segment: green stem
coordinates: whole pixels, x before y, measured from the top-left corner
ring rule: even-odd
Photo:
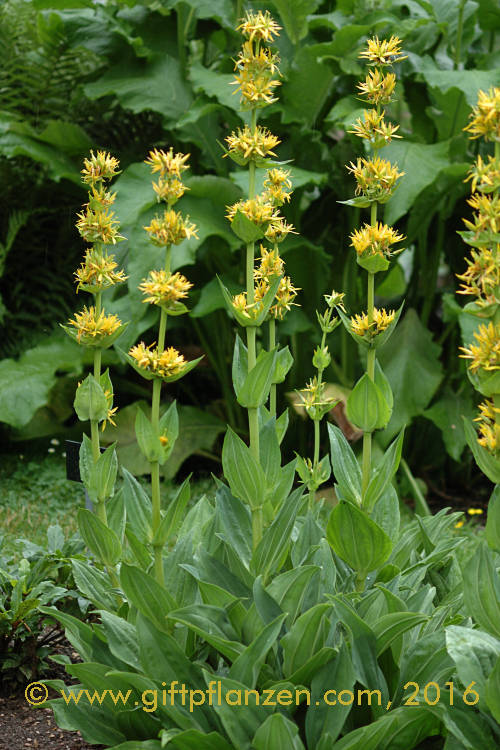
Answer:
[[[415,509],[420,515],[425,516],[431,515],[431,512],[425,498],[418,485],[405,459],[401,458],[400,464],[403,469],[410,484],[415,502]]]
[[[262,537],[263,529],[263,517],[262,506],[252,509],[252,528],[253,550],[256,549]]]
[[[364,497],[370,481],[371,471],[372,443],[372,432],[364,432],[363,437],[362,476],[362,499]],[[375,274],[368,271],[367,294],[367,311],[368,323],[371,324],[374,318],[374,296]],[[366,371],[371,380],[374,381],[375,371],[375,348],[369,348],[367,355],[367,364]],[[371,203],[371,224],[374,225],[377,220],[377,202]]]
[[[461,54],[461,48],[463,29],[463,25],[464,7],[467,0],[461,0],[458,11],[458,19],[457,34],[455,51],[454,62],[454,70],[457,70],[459,65]]]
[[[158,460],[150,463],[152,508],[152,533],[155,534],[161,523],[161,507],[160,474]],[[155,378],[153,382],[153,389],[151,411],[151,422],[153,430],[153,434],[159,434],[161,389],[162,383],[161,379]],[[155,578],[160,584],[164,585],[163,557],[162,554],[163,548],[163,544],[153,545]],[[157,347],[158,353],[164,352],[165,342],[167,323],[167,314],[162,307],[160,310],[160,320]],[[165,270],[168,276],[170,272],[171,260],[171,246],[167,245],[165,253]]]
[[[276,344],[276,322],[274,317],[269,318],[269,351],[271,351],[275,348]],[[271,416],[276,416],[277,409],[276,408],[276,402],[277,384],[272,382],[270,390],[270,410]]]
[[[93,462],[97,463],[101,455],[100,450],[99,425],[98,420],[91,420],[90,424],[91,432],[91,438]],[[99,348],[94,348],[93,374],[95,379],[99,382],[101,373],[101,364],[102,350]],[[97,516],[103,523],[107,525],[107,517],[105,504],[102,500],[95,503],[95,511]],[[98,318],[101,313],[102,307],[102,292],[98,292],[94,294],[95,304],[95,317]]]
[[[356,577],[355,586],[356,591],[360,593],[364,591],[365,586],[366,576],[364,573],[358,573]]]

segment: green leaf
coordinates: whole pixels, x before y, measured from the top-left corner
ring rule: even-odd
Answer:
[[[107,418],[108,410],[108,405],[106,396],[102,387],[92,374],[89,374],[82,383],[78,386],[75,397],[74,404],[75,411],[81,421],[94,420],[101,421]]]
[[[348,502],[340,502],[333,510],[330,515],[327,527],[327,539],[336,554],[360,575],[365,575],[381,566],[388,558],[392,549],[392,542],[385,532],[360,509]]]
[[[124,479],[123,490],[123,494],[126,510],[127,518],[137,537],[144,544],[151,542],[152,538],[151,503],[149,498],[142,487],[128,470],[124,468],[122,470]]]
[[[187,477],[177,491],[175,496],[169,503],[168,507],[162,519],[161,523],[154,536],[152,541],[153,545],[163,545],[178,532],[183,520],[185,510],[190,497],[190,492],[189,477]]]
[[[490,548],[500,553],[500,486],[495,486],[495,487],[489,501],[488,505],[486,526],[485,533],[487,542]]]
[[[123,563],[120,569],[120,582],[124,593],[128,600],[160,630],[167,633],[168,629],[166,618],[170,611],[176,608],[176,603],[167,591],[150,575],[136,567]]]
[[[430,332],[423,326],[414,310],[409,310],[387,343],[377,353],[381,366],[393,390],[398,396],[394,404],[392,416],[388,426],[381,434],[382,441],[387,442],[415,417],[423,413],[437,389],[443,377],[443,370],[439,358],[441,347],[433,342]]]
[[[110,529],[93,513],[86,509],[80,508],[78,512],[78,523],[80,532],[85,543],[94,555],[106,565],[113,566],[119,561],[121,554],[121,545],[119,540],[115,533]]]
[[[271,0],[278,11],[287,35],[292,43],[296,46],[307,34],[308,28],[307,19],[309,14],[314,13],[319,4],[319,0]]]
[[[489,676],[486,683],[485,699],[488,706],[496,721],[500,724],[500,656],[499,656],[492,671]]]
[[[285,104],[283,120],[285,124],[292,122],[304,122],[311,127],[318,119],[323,108],[331,92],[334,78],[332,74],[332,68],[326,63],[320,60],[317,47],[321,51],[322,45],[308,45],[300,48],[295,57],[292,68],[293,74],[289,74],[287,82],[282,87],[282,97]]]
[[[496,637],[500,639],[500,582],[494,561],[494,555],[484,542],[478,545],[473,557],[462,565],[462,569],[464,589],[464,602],[468,612],[482,628]]]
[[[285,379],[293,364],[294,360],[288,346],[278,349],[275,368],[272,379],[272,383],[276,384],[284,382]]]
[[[113,611],[117,609],[117,601],[111,590],[109,578],[105,573],[91,566],[87,563],[83,563],[76,559],[71,559],[71,566],[74,579],[79,592],[86,597],[98,607]]]
[[[265,403],[268,397],[271,385],[276,368],[277,356],[277,350],[268,351],[262,350],[259,354],[255,366],[248,372],[238,394],[238,401],[240,405],[246,408],[257,408]]]
[[[115,65],[108,68],[100,78],[84,86],[85,93],[91,100],[114,94],[124,109],[137,113],[149,110],[161,113],[167,120],[174,122],[189,109],[192,102],[192,95],[183,77],[179,61],[165,53],[151,57],[149,61],[132,57],[125,58]]]
[[[413,707],[402,707],[394,709],[367,725],[354,730],[345,735],[336,743],[335,750],[384,750],[404,750],[408,748],[416,748],[422,741],[439,733],[440,720],[434,716],[431,708],[424,705]]]
[[[471,421],[463,416],[463,423],[466,441],[473,454],[476,463],[482,472],[494,483],[500,483],[500,460],[491,454],[488,450],[478,443],[478,436],[474,427]]]
[[[377,640],[377,658],[392,644],[392,642],[406,632],[428,620],[428,616],[424,614],[413,612],[391,612],[378,618],[373,624],[372,628]]]
[[[431,68],[426,65],[419,70],[429,86],[437,89],[443,93],[445,93],[455,88],[463,93],[470,108],[476,105],[479,91],[482,90],[486,91],[491,88],[498,85],[498,76],[496,70],[480,70],[476,69],[450,70],[443,70],[436,67]]]
[[[114,494],[114,487],[116,479],[118,465],[115,448],[114,444],[110,445],[104,452],[100,454],[98,460],[94,463],[92,444],[88,436],[84,433],[79,454],[79,465],[81,478],[91,498],[95,502],[103,502]]]
[[[168,478],[173,478],[182,464],[188,457],[199,452],[212,450],[215,441],[225,428],[224,422],[216,416],[205,410],[186,405],[179,405],[177,409],[179,418],[179,433],[171,454],[163,468],[163,473]]]
[[[243,645],[236,640],[237,636],[232,627],[225,610],[219,607],[203,604],[193,604],[170,612],[168,617],[173,621],[182,623],[231,661],[235,661],[244,650]]]
[[[361,471],[357,460],[352,450],[343,433],[338,427],[328,424],[328,429],[331,451],[331,464],[334,476],[341,490],[342,494],[346,499],[359,505],[361,504],[361,482],[362,478]]]
[[[408,211],[419,194],[429,185],[433,182],[440,171],[449,165],[449,156],[450,140],[430,145],[422,143],[409,142],[405,140],[400,142],[392,141],[384,150],[384,158],[389,160],[392,164],[397,165],[398,169],[405,172],[405,177],[401,178],[400,184],[397,190],[385,206],[384,221],[392,225]]]
[[[262,468],[243,441],[229,427],[224,440],[222,455],[222,463],[225,476],[234,495],[245,502],[252,508],[262,505],[265,493],[266,481]]]
[[[288,554],[293,526],[303,498],[303,488],[299,488],[293,492],[282,505],[280,510],[272,523],[265,531],[260,542],[252,555],[251,568],[258,575],[262,575],[265,581],[269,575],[278,571]]]
[[[139,649],[137,633],[135,626],[123,618],[109,612],[101,611],[100,615],[109,647],[114,656],[132,667],[137,671],[141,671],[141,664],[139,658]]]
[[[237,236],[246,243],[253,243],[264,237],[264,232],[263,228],[259,226],[246,217],[241,211],[237,211],[231,223],[231,227]]]
[[[366,372],[358,381],[349,395],[346,404],[346,414],[348,419],[355,425],[364,432],[371,432],[375,429],[386,425],[390,417],[390,411],[389,406],[386,402],[382,392]]]
[[[460,682],[466,687],[474,683],[472,687],[479,695],[478,707],[483,708],[485,701],[485,684],[495,665],[500,655],[500,640],[482,631],[455,625],[451,625],[446,628],[446,645],[448,653],[454,662]]]
[[[447,388],[442,397],[423,413],[424,417],[430,420],[439,428],[448,453],[454,460],[459,461],[467,441],[465,435],[462,416],[472,419],[475,415],[471,397],[467,392],[463,395],[454,393]]]
[[[374,471],[363,499],[363,505],[368,510],[372,510],[378,499],[386,489],[397,471],[401,459],[401,455],[404,436],[404,428],[395,440],[391,444],[385,453],[379,465]]]
[[[251,689],[255,688],[259,674],[266,659],[268,652],[275,644],[287,615],[283,613],[263,628],[252,642],[237,658],[233,663],[229,671],[228,676],[232,679],[238,680]]]
[[[331,610],[331,605],[326,603],[317,603],[298,618],[280,642],[283,652],[283,673],[287,678],[300,669],[317,653],[323,648],[326,640],[329,623],[327,615]]]
[[[235,339],[235,344],[233,353],[232,370],[232,376],[233,386],[238,399],[248,374],[248,356],[247,349],[238,333],[237,332]]]
[[[280,713],[275,713],[266,719],[266,721],[260,726],[255,735],[252,742],[252,747],[256,750],[305,750],[304,746],[298,734],[299,730],[298,726]]]

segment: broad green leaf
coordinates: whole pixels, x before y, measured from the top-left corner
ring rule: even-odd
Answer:
[[[500,463],[499,459],[491,454],[488,450],[478,443],[478,435],[471,421],[463,416],[463,426],[467,443],[472,452],[477,465],[486,476],[494,483],[500,483]]]
[[[377,640],[377,657],[381,655],[392,643],[393,641],[407,631],[423,623],[428,619],[427,615],[414,612],[393,612],[382,616],[373,624],[372,629]]]
[[[339,734],[351,709],[350,705],[344,706],[337,700],[338,694],[343,690],[350,691],[354,686],[356,679],[351,657],[344,641],[343,641],[338,654],[330,661],[322,667],[312,679],[311,688],[311,704],[307,711],[305,727],[308,747],[319,747],[322,739],[327,736],[330,747]]]
[[[405,176],[401,179],[398,188],[385,207],[384,219],[386,223],[393,224],[408,211],[421,191],[434,181],[438,173],[449,164],[449,156],[450,140],[431,145],[403,140],[391,142],[384,150],[384,158],[389,160],[392,164],[397,165],[398,169],[405,172]]]
[[[124,479],[123,490],[123,494],[126,510],[128,520],[136,535],[142,543],[149,543],[152,539],[151,502],[149,498],[142,487],[132,474],[131,475],[124,467],[122,470]]]
[[[500,579],[496,569],[494,554],[484,543],[479,543],[473,557],[462,565],[465,605],[468,612],[482,628],[496,637],[500,639]]]
[[[217,681],[220,685],[221,698],[213,701],[213,708],[229,739],[232,747],[250,750],[252,741],[258,728],[262,725],[267,717],[275,711],[272,707],[265,707],[259,703],[259,697],[255,698],[251,693],[248,699],[248,705],[244,705],[246,686],[239,682],[225,677],[219,677]],[[213,674],[206,671],[204,673],[207,688],[213,680]],[[238,705],[237,711],[234,706]]]
[[[109,528],[93,513],[86,509],[80,508],[78,512],[78,523],[80,532],[85,543],[96,557],[107,565],[113,566],[119,561],[121,553],[121,544],[116,534]]]
[[[470,395],[455,394],[448,388],[441,398],[429,408],[424,411],[423,416],[431,420],[441,431],[442,437],[448,453],[454,460],[458,461],[466,444],[466,439],[464,430],[462,417],[465,416],[471,420],[475,415],[475,412]]]
[[[286,627],[290,628],[301,610],[312,580],[320,571],[320,567],[313,565],[304,565],[299,567],[285,572],[273,579],[267,589],[268,592],[278,604],[281,610],[287,613]]]
[[[480,90],[486,91],[492,87],[498,86],[498,75],[496,70],[480,70],[476,69],[454,70],[444,70],[434,67],[423,65],[420,71],[429,86],[435,88],[444,93],[449,91],[454,88],[458,89],[463,93],[470,108],[477,104],[478,94]]]
[[[293,66],[293,75],[289,75],[288,80],[282,87],[282,100],[285,104],[284,115],[284,123],[295,122],[304,122],[310,126],[316,122],[332,90],[333,80],[332,69],[328,64],[318,59],[317,47],[321,49],[322,45],[308,45],[300,48],[295,58]]]
[[[424,635],[402,652],[400,667],[399,685],[394,695],[393,702],[395,706],[400,705],[403,697],[407,692],[403,686],[409,682],[413,681],[423,686],[429,682],[434,681],[441,685],[453,676],[454,666],[446,648],[445,635],[442,629],[438,632]]]
[[[446,646],[449,654],[455,664],[460,682],[466,687],[473,683],[472,687],[479,695],[478,705],[483,708],[485,700],[485,688],[486,682],[500,656],[500,640],[482,631],[460,626],[451,625],[446,628]]]
[[[157,628],[149,618],[139,614],[136,621],[140,659],[143,672],[155,680],[169,682],[175,680],[189,684],[197,688],[205,686],[200,668],[189,660],[183,649],[172,636]]]
[[[384,531],[391,539],[394,544],[399,537],[400,525],[400,518],[399,497],[394,487],[391,483],[384,491],[378,499],[371,513],[371,517]]]
[[[247,349],[238,333],[237,332],[235,339],[235,344],[233,352],[232,369],[232,376],[233,386],[238,399],[248,374],[248,356]]]
[[[259,353],[255,366],[248,372],[238,394],[238,401],[244,408],[257,408],[266,402],[275,372],[277,359],[277,351],[274,349],[268,352],[263,350]]]
[[[97,705],[92,705],[87,701],[79,701],[78,706],[73,702],[66,703],[62,698],[51,702],[56,722],[60,728],[71,731],[80,731],[83,737],[87,742],[99,745],[112,746],[126,739],[123,733],[116,728],[114,718],[111,711]]]
[[[500,487],[495,486],[488,505],[486,527],[486,537],[489,547],[498,552],[500,552]]]
[[[218,525],[222,531],[223,537],[230,544],[244,564],[248,566],[251,553],[251,541],[252,531],[251,520],[248,506],[236,498],[232,496],[229,488],[221,483],[217,490],[216,497],[216,517]]]
[[[240,211],[236,211],[234,218],[231,222],[231,227],[237,236],[246,243],[253,243],[264,237],[264,229],[253,222],[249,219]]]
[[[287,346],[278,350],[275,368],[273,375],[272,382],[275,384],[284,382],[284,381],[294,362],[293,357],[288,347]]]
[[[89,565],[88,563],[84,564],[77,559],[73,559],[71,563],[74,580],[80,592],[98,607],[112,611],[116,611],[118,603],[117,599],[112,592],[109,577],[103,572]]]
[[[399,707],[387,713],[368,725],[354,730],[342,737],[335,745],[335,750],[384,750],[406,750],[417,747],[421,741],[438,734],[440,725],[439,719],[433,715],[431,708],[426,706],[416,707]]]
[[[326,603],[318,603],[298,618],[280,642],[284,654],[283,669],[285,677],[289,677],[308,662],[315,654],[323,648],[327,635],[328,621],[326,616],[331,610],[331,605]]]
[[[233,663],[228,673],[229,678],[240,681],[251,689],[255,688],[259,674],[269,651],[276,642],[282,627],[284,621],[287,615],[285,613],[280,615],[274,620],[265,626],[252,642],[237,658]]]
[[[333,510],[330,516],[327,527],[327,539],[336,554],[360,575],[366,576],[369,572],[379,568],[388,558],[392,549],[392,542],[385,532],[360,509],[348,502],[340,502]]]
[[[262,468],[243,441],[229,427],[224,440],[222,455],[222,460],[224,475],[228,480],[232,493],[253,508],[263,504],[265,493],[266,482]]]
[[[383,394],[374,381],[365,373],[356,384],[348,397],[346,405],[346,414],[349,420],[360,429],[366,432],[371,432],[377,428],[385,427],[390,417],[390,410],[389,406],[386,402]]]
[[[239,112],[240,108],[240,98],[234,87],[230,85],[234,79],[232,75],[209,69],[204,67],[198,63],[194,63],[190,68],[189,73],[194,92],[198,92],[202,91],[210,97],[217,99],[219,103],[228,108]]]
[[[169,619],[183,624],[212,646],[224,656],[233,662],[244,652],[244,646],[236,640],[237,636],[228,618],[226,611],[222,608],[204,604],[195,604],[173,610],[168,614]]]
[[[296,46],[307,34],[308,26],[307,21],[307,17],[316,10],[319,4],[319,0],[272,0],[273,5],[276,7],[285,30],[291,42]]]
[[[334,476],[339,486],[344,497],[359,505],[361,502],[361,470],[354,454],[342,431],[338,427],[328,424],[328,430],[330,442],[331,454],[331,463]]]
[[[163,632],[168,632],[167,616],[171,610],[175,609],[175,602],[167,591],[150,575],[138,568],[124,563],[120,569],[120,582],[125,595],[129,601],[143,614],[150,619],[155,626]]]
[[[291,535],[296,516],[302,503],[303,495],[303,488],[299,488],[292,493],[283,504],[272,524],[266,529],[259,543],[252,556],[251,567],[256,574],[263,576],[265,581],[270,574],[277,572],[286,559],[291,541]]]
[[[177,533],[182,523],[185,510],[190,497],[190,491],[189,478],[186,478],[177,491],[175,496],[170,501],[167,509],[163,517],[160,525],[153,538],[153,544],[164,544],[173,536]]]
[[[108,403],[102,387],[92,374],[89,374],[82,383],[78,386],[75,397],[74,404],[75,411],[81,421],[94,420],[101,421],[107,418],[108,410]]]
[[[373,509],[378,499],[387,488],[396,473],[400,463],[404,434],[404,428],[386,451],[380,463],[375,469],[368,485],[363,501],[363,506],[369,510]]]
[[[280,713],[275,713],[266,719],[266,720],[258,729],[253,739],[252,746],[256,750],[305,750],[304,746],[298,734],[299,730],[298,726]]]
[[[443,377],[443,369],[439,360],[440,346],[433,342],[430,332],[423,326],[414,310],[409,310],[397,327],[389,341],[377,351],[380,364],[396,396],[391,419],[388,426],[381,434],[382,441],[387,442],[416,416],[422,414],[436,391]]]
[[[117,657],[138,671],[142,670],[139,658],[139,647],[137,633],[135,626],[128,622],[123,618],[109,612],[101,611],[100,615],[103,625],[103,629],[105,633],[110,650]]]
[[[499,656],[492,671],[489,676],[486,683],[485,699],[489,709],[498,723],[500,723],[500,656]]]

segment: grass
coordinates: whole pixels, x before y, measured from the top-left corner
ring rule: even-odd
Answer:
[[[77,510],[85,505],[84,485],[66,479],[66,470],[64,444],[52,444],[47,440],[38,442],[35,448],[32,444],[0,455],[0,545],[4,551],[15,549],[15,540],[22,537],[42,546],[46,544],[47,527],[56,523],[61,526],[67,539],[77,531]],[[216,490],[213,481],[207,477],[196,482],[191,482],[191,499],[196,499],[205,493],[212,493]],[[175,493],[177,485],[173,483],[167,483],[161,488],[164,502]],[[144,477],[141,482],[149,493],[148,483]],[[121,486],[118,480],[117,487]]]

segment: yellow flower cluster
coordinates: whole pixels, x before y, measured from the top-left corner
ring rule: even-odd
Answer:
[[[396,82],[395,74],[391,73],[384,74],[378,69],[368,71],[364,82],[360,82],[357,86],[361,96],[376,106],[389,103],[393,94]]]
[[[91,151],[91,157],[84,159],[84,168],[81,172],[83,182],[94,187],[99,183],[106,181],[111,179],[119,173],[119,161],[104,151],[98,151],[96,155]]]
[[[146,346],[143,341],[129,349],[129,356],[133,358],[136,362],[138,367],[160,378],[167,378],[181,373],[187,363],[183,356],[174,347],[170,347],[160,352],[153,345]]]
[[[373,316],[371,321],[366,313],[356,315],[350,318],[351,328],[353,333],[366,339],[371,340],[388,328],[395,318],[395,311],[387,311],[383,308],[379,309],[375,307],[373,310]]]
[[[405,237],[392,228],[377,221],[374,225],[366,224],[359,230],[355,230],[350,236],[351,244],[355,249],[358,256],[368,256],[379,255],[387,259],[398,253],[402,252],[402,248],[397,250],[392,249],[393,245],[402,241]]]
[[[285,203],[290,201],[292,183],[290,177],[290,171],[277,168],[267,170],[267,174],[263,185],[265,198],[274,205],[281,206]]]
[[[242,200],[232,205],[227,207],[227,218],[232,222],[237,212],[241,213],[248,219],[258,226],[263,227],[267,227],[273,221],[277,220],[279,216],[277,209],[270,203],[266,201],[261,194],[255,197],[257,198]]]
[[[118,226],[119,222],[114,217],[114,213],[107,210],[94,210],[87,205],[86,211],[77,214],[78,221],[76,222],[76,226],[80,234],[84,240],[91,244],[95,243],[108,245],[113,244],[123,238],[118,232]]]
[[[355,164],[352,161],[347,168],[354,176],[357,184],[356,189],[356,195],[363,195],[369,200],[373,201],[384,202],[388,200],[395,188],[397,180],[406,173],[400,171],[387,160],[377,157],[369,159],[358,158]]]
[[[478,96],[478,101],[476,107],[474,107],[470,116],[471,121],[464,129],[469,132],[472,139],[483,137],[488,141],[491,140],[500,141],[500,87],[493,87],[487,92],[480,90]]]
[[[97,316],[95,306],[88,308],[85,305],[82,312],[74,314],[74,319],[70,319],[69,323],[75,327],[77,332],[77,339],[79,343],[97,345],[116,332],[122,324],[118,317],[114,314],[106,315],[103,309]]]
[[[84,260],[79,268],[75,273],[77,283],[77,292],[82,288],[92,292],[101,291],[114,285],[125,281],[128,277],[125,275],[123,270],[117,271],[117,264],[113,256],[101,251],[96,248],[91,248],[86,251]]]
[[[294,301],[298,293],[299,289],[294,287],[289,276],[284,276],[280,281],[276,292],[274,304],[269,309],[269,314],[277,320],[282,321],[288,311],[290,311],[292,305],[298,306]],[[255,296],[257,307],[269,289],[269,285],[267,281],[261,279],[258,283],[255,289]]]
[[[149,153],[148,157],[145,161],[151,168],[152,174],[159,173],[159,178],[157,182],[153,181],[152,185],[157,197],[158,201],[165,201],[170,207],[176,203],[184,194],[188,188],[184,185],[181,179],[182,172],[188,169],[187,161],[190,155],[179,153],[174,154],[172,146],[168,151],[154,149]]]
[[[464,223],[470,231],[474,232],[477,238],[483,232],[491,232],[496,234],[500,228],[500,196],[495,194],[488,194],[484,195],[476,193],[468,199],[468,203],[476,212],[473,218],[473,222],[463,218]]]
[[[471,343],[469,347],[459,347],[462,352],[461,357],[471,360],[468,366],[473,374],[479,370],[492,371],[500,369],[500,324],[495,324],[490,321],[489,323],[480,325],[474,334],[477,344]]]
[[[170,274],[163,270],[156,271],[152,270],[149,274],[148,278],[143,280],[138,287],[146,296],[144,302],[153,304],[169,306],[187,297],[189,289],[193,286],[182,274],[178,273]]]
[[[189,217],[184,218],[181,213],[171,209],[166,209],[161,217],[157,215],[151,220],[150,226],[144,227],[153,243],[158,246],[166,246],[172,244],[179,244],[185,239],[189,239],[192,237],[197,237],[197,232],[195,224],[189,222]]]
[[[495,157],[490,155],[487,162],[483,162],[482,157],[478,155],[476,162],[471,169],[468,177],[466,181],[471,180],[471,188],[472,192],[478,191],[484,193],[489,193],[500,189],[500,162]]]
[[[278,100],[273,95],[274,89],[281,83],[275,76],[280,75],[278,67],[279,57],[266,47],[261,47],[260,42],[246,41],[243,46],[235,63],[235,71],[237,71],[233,85],[237,85],[235,92],[241,92],[241,103],[243,109],[259,107],[271,104]]]
[[[331,408],[335,405],[336,400],[325,395],[325,389],[326,385],[323,381],[319,382],[317,376],[314,376],[307,384],[305,388],[301,389],[299,392],[304,407],[309,417],[314,420],[319,419]]]
[[[352,128],[354,129],[347,131],[367,140],[376,148],[391,142],[392,138],[401,138],[401,135],[395,135],[400,126],[385,122],[385,111],[379,112],[375,109],[364,111],[364,119],[358,118]]]
[[[370,66],[388,66],[405,59],[408,57],[401,54],[401,41],[398,37],[393,36],[388,40],[379,40],[377,35],[373,38],[368,40],[366,49],[361,52],[359,57],[367,59]]]
[[[225,139],[228,145],[228,151],[224,156],[232,155],[238,159],[242,165],[251,160],[265,159],[271,156],[277,156],[273,150],[280,142],[268,129],[258,126],[253,130],[246,124],[243,129],[239,128]]]
[[[250,42],[256,41],[270,43],[278,36],[281,28],[273,19],[267,10],[263,12],[261,11],[256,12],[248,11],[245,17],[237,28]]]
[[[480,415],[474,421],[479,422],[479,430],[478,443],[485,448],[492,454],[497,455],[500,453],[500,426],[497,415],[500,414],[500,409],[494,406],[493,400],[487,400],[479,405]]]
[[[284,275],[284,261],[280,256],[277,248],[270,250],[266,249],[263,245],[260,245],[261,256],[259,265],[254,272],[254,278],[258,281],[264,281],[268,283],[272,277]]]
[[[500,265],[497,259],[495,252],[487,248],[481,248],[481,250],[472,249],[470,259],[466,259],[467,269],[463,274],[457,274],[457,278],[462,281],[461,287],[456,293],[460,294],[473,295],[477,298],[476,303],[481,307],[494,303],[500,302]]]

